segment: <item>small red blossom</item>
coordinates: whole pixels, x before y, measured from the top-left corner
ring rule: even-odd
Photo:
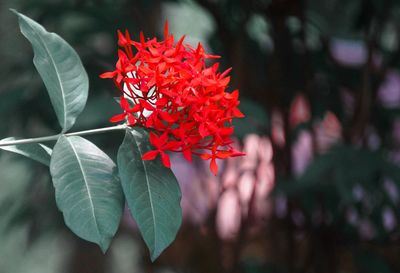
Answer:
[[[159,138],[154,132],[150,132],[150,143],[157,149],[148,152],[143,155],[142,158],[144,160],[151,160],[155,159],[157,155],[160,155],[163,163],[165,167],[170,167],[170,160],[168,154],[164,151],[169,150],[173,150],[178,148],[179,146],[179,142],[175,141],[168,141],[168,135],[165,131]]]
[[[164,31],[164,40],[158,42],[156,38],[146,40],[141,32],[139,41],[132,41],[128,30],[123,33],[118,30],[118,45],[123,49],[119,50],[115,70],[101,74],[100,78],[112,78],[116,86],[121,92],[120,105],[123,112],[111,118],[110,122],[120,122],[124,120],[131,126],[137,125],[150,129],[150,143],[155,149],[148,152],[142,156],[142,160],[153,160],[159,155],[164,165],[170,168],[170,160],[167,152],[182,152],[187,160],[192,161],[192,155],[196,155],[205,160],[210,160],[210,169],[216,175],[219,170],[215,159],[224,159],[230,157],[244,155],[232,149],[232,141],[231,137],[234,131],[232,124],[232,119],[245,117],[239,109],[238,90],[231,92],[226,92],[230,79],[229,74],[231,67],[220,74],[219,70],[219,62],[207,67],[206,60],[220,58],[219,56],[207,54],[200,42],[195,49],[184,43],[184,36],[175,44],[174,36],[169,34],[167,22]]]

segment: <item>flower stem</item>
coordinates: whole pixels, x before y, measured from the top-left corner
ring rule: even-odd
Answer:
[[[6,146],[24,144],[35,143],[51,141],[57,140],[60,136],[64,135],[65,136],[80,136],[94,134],[102,133],[110,131],[121,130],[128,128],[129,127],[125,124],[121,124],[119,125],[102,128],[87,130],[75,132],[70,133],[60,134],[49,136],[33,138],[22,139],[18,140],[6,141],[0,141],[0,146]]]

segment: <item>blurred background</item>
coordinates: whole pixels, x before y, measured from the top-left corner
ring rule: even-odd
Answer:
[[[178,38],[186,33],[186,42],[192,45],[202,42],[208,51],[222,56],[222,70],[233,66],[231,90],[239,88],[241,96],[240,108],[247,116],[235,123],[236,145],[247,153],[245,157],[219,162],[221,171],[217,177],[212,176],[200,160],[188,165],[181,157],[173,157],[173,168],[183,191],[184,222],[174,243],[152,264],[147,250],[129,213],[125,213],[119,230],[108,252],[104,256],[96,245],[81,240],[67,229],[55,204],[53,189],[47,168],[30,160],[0,151],[0,273],[51,273],[216,272],[273,273],[298,272],[387,273],[400,271],[400,122],[400,1],[393,0],[151,0],[1,0],[0,8],[0,138],[11,136],[32,137],[59,133],[59,128],[44,86],[32,63],[33,54],[30,45],[19,32],[16,17],[8,9],[13,8],[31,17],[66,40],[78,51],[88,72],[91,86],[87,107],[71,131],[109,126],[108,118],[119,112],[119,107],[112,98],[117,92],[111,81],[99,80],[98,75],[113,68],[116,60],[117,42],[116,29],[128,29],[137,41],[141,29],[147,37],[161,36],[164,21],[168,19],[171,32]],[[124,135],[117,132],[87,137],[114,158]]]

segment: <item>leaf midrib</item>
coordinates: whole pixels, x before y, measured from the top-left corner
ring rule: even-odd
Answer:
[[[156,224],[156,215],[155,215],[153,202],[152,195],[150,189],[150,184],[147,173],[147,168],[143,160],[140,160],[144,169],[147,187],[148,189],[148,193],[150,201],[150,205],[153,217],[152,217],[154,229],[154,249],[156,249],[156,235],[157,231]],[[139,145],[136,140],[135,136],[131,133],[132,137],[133,137],[140,154],[141,155],[143,154],[141,149]]]
[[[40,41],[44,47],[46,52],[49,56],[51,61],[51,63],[55,70],[57,77],[59,86],[62,94],[63,110],[63,117],[64,115],[63,124],[63,129],[65,129],[67,124],[66,123],[66,110],[65,93],[64,89],[61,83],[62,82],[60,77],[59,74],[59,69],[58,71],[56,64],[55,66],[55,61],[50,53],[51,53],[45,42],[42,38],[40,33],[35,30],[30,24],[29,22],[24,19],[27,23],[31,30],[36,33]],[[49,33],[50,36],[53,34]]]
[[[77,152],[76,151],[71,141],[66,137],[65,137],[72,149],[79,165],[83,178],[84,182],[88,195],[89,198],[92,215],[95,222],[96,228],[98,232],[99,230],[99,229],[96,216],[95,214],[94,203],[93,205],[92,195],[89,186],[87,182],[86,174],[83,168],[83,166]]]

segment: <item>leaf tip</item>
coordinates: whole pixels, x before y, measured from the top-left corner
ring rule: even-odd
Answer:
[[[10,8],[9,10],[17,16],[19,20],[23,19],[25,16],[16,10],[17,9]]]
[[[100,243],[99,245],[101,250],[103,254],[107,254],[106,253],[109,247],[109,242],[105,243],[104,242],[100,242]]]
[[[151,257],[150,255],[151,262],[155,262],[155,261],[161,254],[163,250],[155,250],[151,252]]]
[[[112,238],[113,237],[109,237],[107,236],[102,238],[96,243],[99,245],[99,246],[103,254],[107,254],[106,253],[109,248]]]
[[[11,8],[9,10],[15,14],[19,16],[19,12],[15,9]]]

